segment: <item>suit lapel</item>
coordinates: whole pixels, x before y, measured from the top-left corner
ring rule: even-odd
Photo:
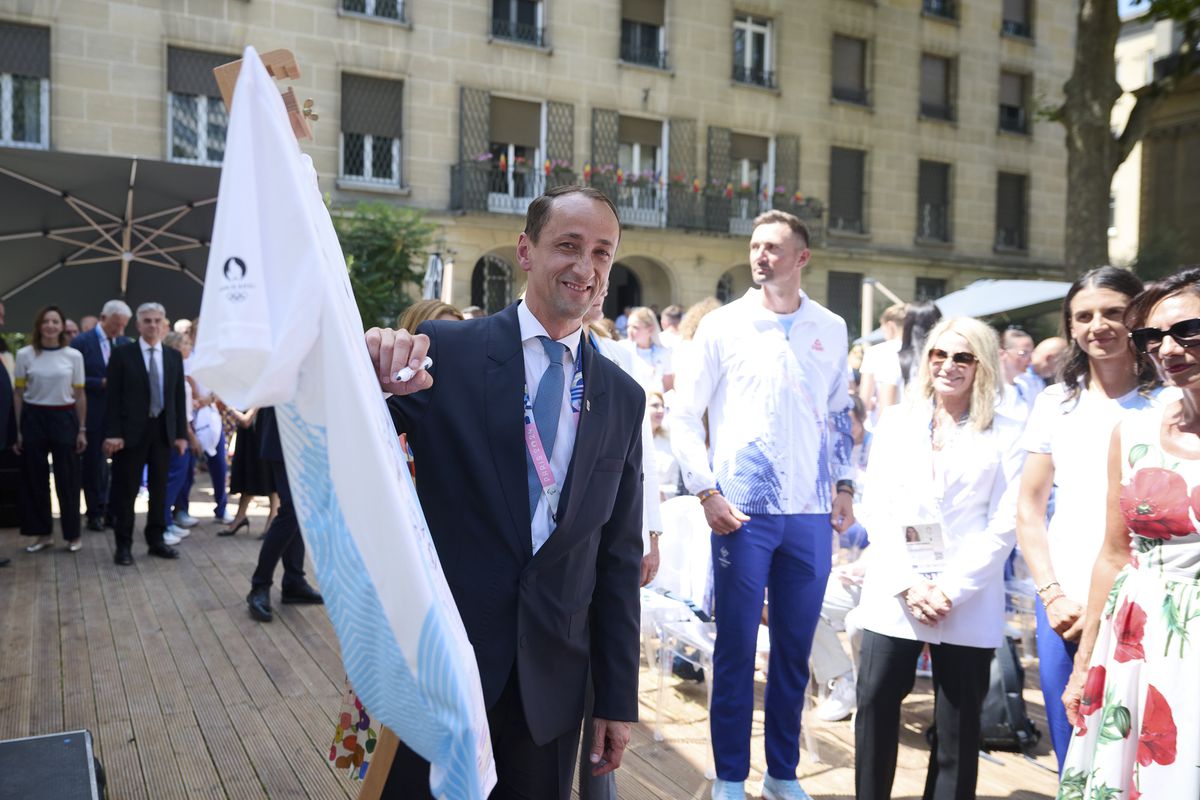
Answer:
[[[509,534],[511,543],[526,561],[532,555],[525,448],[522,426],[522,397],[524,382],[524,362],[515,304],[489,318],[490,324],[487,346],[486,399],[486,425],[488,442],[502,495],[507,506],[510,521]]]

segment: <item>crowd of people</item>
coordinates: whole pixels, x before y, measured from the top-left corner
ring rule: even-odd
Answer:
[[[733,302],[627,309],[611,322],[602,313],[619,229],[611,202],[591,190],[565,186],[532,203],[517,257],[530,279],[524,301],[492,316],[429,299],[408,307],[392,329],[367,331],[367,345],[428,506],[431,475],[458,475],[457,484],[498,493],[484,509],[467,493],[460,508],[428,515],[451,588],[480,661],[501,787],[564,797],[579,753],[581,798],[610,798],[636,709],[628,668],[637,651],[635,582],[653,586],[660,568],[661,502],[693,494],[711,530],[711,609],[716,621],[710,724],[716,771],[713,800],[743,799],[749,772],[758,630],[765,617],[771,641],[765,700],[765,799],[807,799],[796,777],[802,716],[811,673],[822,693],[815,715],[832,721],[853,715],[857,798],[891,797],[904,702],[920,671],[930,675],[934,697],[925,798],[973,798],[992,655],[1005,638],[1007,577],[1019,556],[1036,588],[1037,652],[1050,736],[1061,776],[1060,796],[1200,797],[1196,672],[1200,609],[1200,267],[1146,287],[1130,271],[1102,266],[1074,281],[1062,304],[1061,334],[1037,342],[1026,330],[941,314],[934,303],[899,304],[884,310],[879,344],[850,346],[845,322],[802,291],[811,254],[805,223],[780,211],[758,217],[748,247],[753,288]],[[189,374],[197,323],[181,320],[169,329],[163,306],[112,301],[77,330],[55,305],[38,312],[28,343],[0,375],[0,414],[22,466],[21,528],[32,554],[52,546],[50,462],[67,550],[79,551],[82,530],[114,529],[116,564],[131,565],[135,500],[145,490],[147,554],[172,560],[196,523],[187,501],[199,467],[211,478],[218,536],[247,530],[252,497],[273,498],[247,604],[255,620],[271,621],[270,588],[282,560],[282,602],[322,603],[304,575],[304,552],[272,409],[230,409]],[[524,390],[524,452],[496,455],[518,423],[428,400],[435,380],[466,404],[471,380]],[[514,519],[522,546],[498,553],[474,582],[462,543],[486,550],[488,514]],[[384,796],[411,797],[430,765],[402,749]],[[462,452],[455,430],[472,419],[497,468],[525,464],[526,482]],[[437,360],[480,359],[479,374],[440,372],[423,361],[437,347]],[[545,676],[549,706],[532,699],[522,671]],[[593,459],[588,487],[571,489],[581,448]],[[529,651],[557,652],[556,671],[526,660]],[[603,431],[588,426],[589,412],[607,416]],[[544,604],[528,607],[535,582]]]

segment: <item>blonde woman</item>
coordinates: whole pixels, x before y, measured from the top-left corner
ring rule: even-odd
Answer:
[[[431,320],[464,320],[464,315],[456,307],[437,299],[425,299],[415,303],[402,312],[397,321],[397,327],[404,330],[413,331],[423,322]]]
[[[648,391],[666,392],[674,388],[674,371],[670,350],[662,344],[660,336],[661,332],[657,318],[653,310],[646,307],[639,307],[629,311],[627,328],[628,338],[619,343],[652,368],[653,376],[649,383],[643,383],[643,387]]]
[[[864,498],[856,511],[872,537],[858,621],[864,630],[857,690],[856,747],[856,798],[863,800],[890,798],[895,771],[902,699],[913,689],[917,656],[928,642],[933,670],[935,728],[926,789],[926,797],[974,797],[977,774],[981,708],[987,691],[992,651],[1002,643],[1005,603],[1003,565],[1015,542],[1016,479],[1023,461],[1019,423],[994,415],[1001,387],[997,334],[983,322],[959,316],[939,323],[926,339],[910,401],[884,410],[874,435]]]

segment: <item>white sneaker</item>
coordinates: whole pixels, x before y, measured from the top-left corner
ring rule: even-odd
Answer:
[[[711,796],[712,800],[745,800],[744,781],[733,782],[729,782],[716,778],[711,788]]]
[[[797,779],[786,780],[776,779],[766,774],[763,785],[762,792],[762,800],[812,800],[811,796],[801,788]]]
[[[163,533],[163,543],[172,546],[177,545],[182,541],[181,537],[175,535],[171,532],[174,527],[173,525],[172,528]]]
[[[831,681],[829,694],[826,698],[814,711],[817,718],[826,721],[838,721],[847,719],[853,712],[856,706],[856,684],[852,673],[848,673]]]
[[[183,528],[190,528],[195,526],[199,523],[198,519],[183,511],[175,513],[174,518],[174,522],[176,526]]]
[[[222,515],[214,515],[215,520],[226,525],[232,524],[236,519],[235,515],[227,511]]]

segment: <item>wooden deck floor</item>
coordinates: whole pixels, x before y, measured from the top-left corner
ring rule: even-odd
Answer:
[[[110,800],[169,800],[199,798],[354,798],[358,786],[330,768],[326,760],[343,683],[336,639],[322,607],[276,606],[276,621],[263,625],[249,619],[244,601],[259,544],[254,537],[216,538],[217,524],[201,524],[180,547],[183,557],[178,562],[153,559],[136,543],[134,568],[112,565],[112,534],[84,533],[84,550],[74,555],[60,548],[27,555],[15,530],[0,530],[0,552],[14,561],[0,572],[0,739],[84,728],[91,730],[107,774]],[[708,798],[708,784],[703,775],[707,740],[704,687],[672,680],[664,744],[652,739],[657,676],[644,668],[641,685],[643,719],[617,780],[621,800]],[[853,734],[850,722],[814,723],[821,764],[801,756],[802,783],[814,797],[853,797]],[[1028,800],[1053,796],[1056,780],[1046,739],[1035,762],[1003,752],[981,763],[979,797]],[[927,758],[920,732],[932,713],[928,681],[921,680],[906,705],[895,797],[920,797]],[[752,772],[748,787],[758,790],[764,766],[761,711],[756,714]],[[1040,694],[1032,688],[1025,693],[1034,719],[1041,713]],[[252,513],[252,533],[261,532],[265,508]],[[193,514],[212,508],[198,489]]]

